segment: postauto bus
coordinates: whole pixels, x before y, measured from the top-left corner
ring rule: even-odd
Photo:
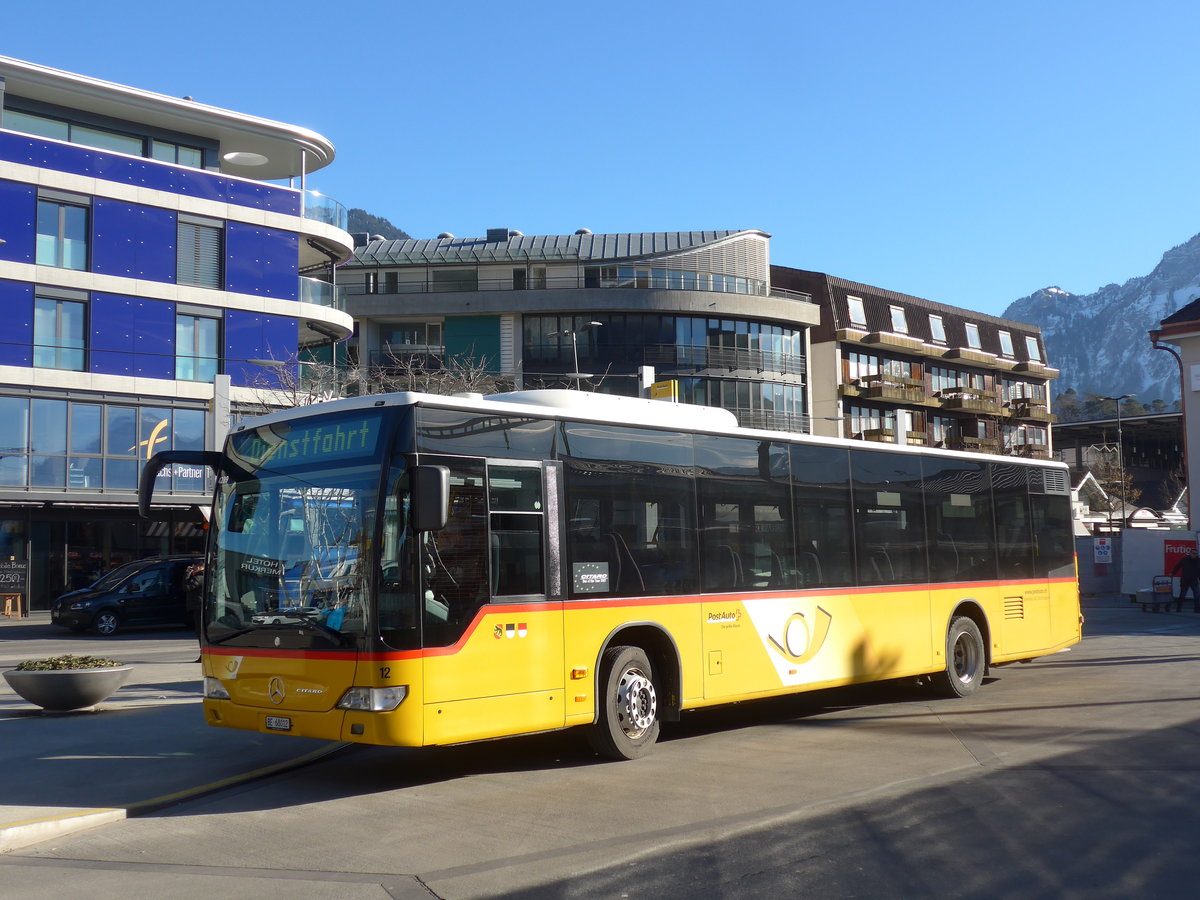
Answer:
[[[1067,469],[1050,462],[742,429],[726,410],[571,391],[532,391],[471,398],[403,393],[341,400],[271,414],[236,427],[222,452],[167,451],[153,457],[142,476],[140,503],[148,511],[156,472],[171,462],[205,463],[218,473],[210,533],[203,631],[204,711],[209,725],[383,745],[440,745],[579,726],[609,758],[634,758],[650,750],[663,722],[699,707],[884,679],[923,676],[948,696],[972,695],[990,667],[1060,651],[1081,639]]]

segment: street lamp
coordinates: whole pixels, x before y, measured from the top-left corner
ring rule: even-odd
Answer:
[[[596,321],[590,321],[580,327],[572,329],[565,329],[549,333],[547,336],[560,338],[569,335],[572,343],[574,371],[566,374],[568,378],[575,379],[577,389],[582,379],[593,377],[591,373],[583,373],[579,371],[579,362],[577,346],[577,335],[589,331],[593,328],[602,326],[604,323]]]
[[[1123,400],[1135,398],[1136,394],[1126,394],[1118,397],[1106,396],[1098,399],[1115,401],[1116,405],[1118,440],[1118,474],[1120,486],[1122,525],[1126,524],[1126,506],[1125,473],[1123,462],[1123,443],[1121,409],[1121,404]],[[1111,502],[1110,504],[1109,526],[1111,531]]]
[[[1148,332],[1153,349],[1168,352],[1174,359],[1178,368],[1180,385],[1181,409],[1184,396],[1184,366],[1180,353],[1171,347],[1162,345],[1160,342],[1162,335],[1161,329],[1153,329]],[[1188,457],[1186,413],[1183,414],[1184,424],[1180,430],[1182,435],[1183,455],[1182,453],[1184,482],[1188,484]],[[1187,527],[1191,528],[1192,518],[1189,511]],[[1193,301],[1198,298],[1192,298]]]

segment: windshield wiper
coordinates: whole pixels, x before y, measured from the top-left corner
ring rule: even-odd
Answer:
[[[233,630],[217,638],[210,638],[208,644],[219,644],[255,630],[261,626],[255,625],[248,626]]]

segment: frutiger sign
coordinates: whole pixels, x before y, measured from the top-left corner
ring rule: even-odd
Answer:
[[[1186,556],[1192,550],[1197,548],[1196,539],[1168,539],[1163,542],[1164,561],[1163,574],[1170,574],[1178,560]]]

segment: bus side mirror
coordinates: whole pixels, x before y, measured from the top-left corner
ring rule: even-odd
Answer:
[[[449,497],[450,483],[449,470],[446,466],[430,465],[417,465],[410,469],[412,500],[411,514],[413,527],[417,532],[435,531],[440,530],[446,526],[449,516]]]

